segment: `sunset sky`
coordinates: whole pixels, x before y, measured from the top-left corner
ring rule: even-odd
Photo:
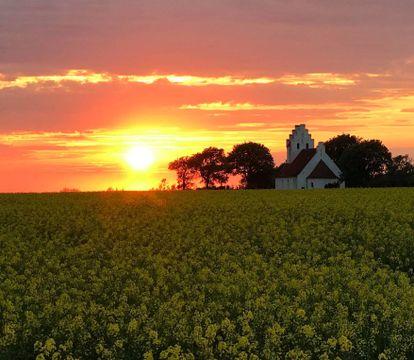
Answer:
[[[82,0],[0,0],[0,192],[58,191],[65,187],[87,190],[104,190],[109,187],[140,190],[156,186],[163,177],[173,184],[174,174],[167,170],[168,162],[179,156],[191,154],[213,144],[229,151],[234,144],[248,140],[260,142],[270,148],[278,165],[285,160],[285,139],[295,124],[306,123],[317,143],[344,132],[368,138],[381,139],[394,154],[414,154],[414,0],[343,1],[317,0],[262,1],[228,0],[190,1]],[[136,148],[149,150],[154,162],[144,167],[129,161]]]

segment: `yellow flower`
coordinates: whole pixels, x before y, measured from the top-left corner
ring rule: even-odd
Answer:
[[[313,337],[315,334],[314,328],[312,326],[308,325],[304,325],[303,327],[302,325],[302,333],[307,337]]]
[[[340,348],[341,351],[346,352],[350,351],[353,347],[352,343],[347,337],[342,335],[338,340],[338,341]]]

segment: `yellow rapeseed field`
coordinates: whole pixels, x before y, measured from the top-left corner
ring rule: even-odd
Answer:
[[[414,189],[348,189],[312,191],[216,191],[0,195],[0,359],[280,359],[409,359],[414,357]]]

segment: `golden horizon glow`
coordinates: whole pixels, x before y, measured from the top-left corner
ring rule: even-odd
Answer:
[[[148,170],[155,161],[155,157],[154,152],[150,147],[141,145],[135,145],[130,148],[125,152],[124,157],[125,162],[126,162],[131,170],[136,171],[144,171]]]
[[[168,163],[181,156],[190,155],[200,151],[204,148],[213,145],[230,152],[233,145],[247,141],[255,141],[263,144],[271,150],[278,165],[284,160],[286,136],[290,133],[292,125],[254,122],[236,122],[231,125],[217,129],[195,129],[172,127],[132,127],[90,130],[83,132],[16,132],[0,135],[0,145],[7,149],[13,149],[16,157],[12,158],[4,157],[0,161],[2,167],[10,173],[30,170],[56,174],[47,176],[49,183],[43,181],[34,185],[26,182],[19,182],[29,189],[58,191],[65,187],[75,187],[84,190],[104,190],[109,187],[128,190],[145,190],[157,187],[161,179],[166,178],[169,184],[175,183],[175,173],[168,170]],[[401,116],[400,120],[404,122],[404,133],[390,131],[394,125],[390,120],[386,120],[381,127],[360,127],[357,120],[351,133],[366,138],[380,138],[395,154],[406,153],[404,149],[412,149],[412,131],[414,131],[414,121],[409,122],[411,112],[401,112],[414,98],[404,98],[387,100],[391,102],[380,107],[378,103],[373,104],[373,111],[379,115],[388,117],[387,108],[392,105],[396,107],[391,114]],[[328,126],[321,120],[308,121],[307,126],[316,140],[324,141],[342,132],[343,120],[339,118],[329,122]],[[365,113],[354,111],[351,116],[358,119],[363,117]],[[12,184],[3,190],[27,189]],[[368,112],[364,118],[370,119]]]

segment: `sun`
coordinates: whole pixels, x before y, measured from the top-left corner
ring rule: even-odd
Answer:
[[[147,169],[154,163],[155,159],[154,153],[152,149],[146,146],[136,145],[127,150],[124,155],[124,159],[130,168],[137,171],[142,171]]]

